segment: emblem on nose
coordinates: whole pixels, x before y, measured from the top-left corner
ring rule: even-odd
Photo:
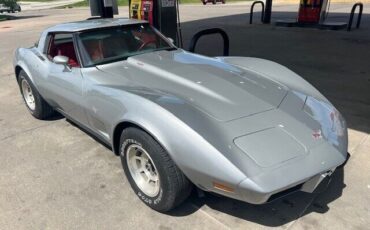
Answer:
[[[322,137],[321,130],[314,130],[312,134],[312,136],[315,140],[323,138]]]

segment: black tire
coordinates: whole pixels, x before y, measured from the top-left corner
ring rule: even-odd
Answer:
[[[22,70],[21,70],[18,76],[18,82],[21,94],[26,106],[28,110],[35,118],[40,119],[46,119],[53,115],[54,114],[54,110],[53,109],[41,96],[26,73]],[[23,94],[22,85],[22,81],[26,81],[30,87],[31,88],[34,99],[35,104],[35,108],[33,109],[29,107],[27,103]]]
[[[205,5],[207,4],[207,0],[203,0],[202,2],[204,6]]]
[[[213,0],[212,3],[212,4],[216,4],[217,3],[216,0]]]
[[[136,195],[148,206],[153,209],[160,212],[167,212],[180,204],[190,195],[192,188],[192,184],[175,164],[171,159],[165,150],[159,143],[143,130],[136,128],[127,128],[122,132],[120,140],[120,153],[121,161],[124,171],[129,182]],[[155,166],[160,178],[159,182],[160,186],[158,194],[153,197],[147,195],[138,187],[129,170],[126,155],[126,150],[133,144],[141,146],[149,155]]]

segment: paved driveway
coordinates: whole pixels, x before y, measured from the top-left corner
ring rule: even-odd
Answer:
[[[181,6],[185,45],[196,30],[209,27],[222,27],[229,33],[231,40],[231,54],[266,58],[282,63],[300,74],[322,91],[343,113],[349,123],[349,151],[353,156],[344,170],[337,171],[328,190],[322,194],[297,193],[266,205],[256,206],[225,198],[211,195],[199,199],[194,193],[185,204],[167,215],[161,214],[148,209],[132,192],[122,172],[119,159],[108,149],[63,118],[46,121],[35,120],[26,110],[21,99],[14,77],[11,61],[14,49],[19,46],[30,46],[37,40],[41,31],[46,27],[61,22],[89,18],[89,9],[46,10],[21,12],[18,20],[0,22],[0,220],[0,229],[220,229],[250,229],[274,227],[286,229],[366,229],[370,226],[370,87],[370,31],[368,10],[364,16],[362,29],[348,33],[344,31],[321,31],[309,29],[281,28],[256,24],[248,26],[248,4],[231,4],[224,6]],[[199,51],[217,56],[220,42],[216,36],[199,42]],[[274,18],[295,18],[296,5],[274,5]],[[332,5],[332,20],[343,20],[345,12],[349,12],[350,5]],[[127,8],[121,8],[121,15],[127,16]]]

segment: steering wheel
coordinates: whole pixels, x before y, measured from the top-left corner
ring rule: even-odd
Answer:
[[[155,44],[156,42],[156,40],[147,40],[149,41],[144,41],[140,46],[138,49],[138,51],[140,51],[144,48],[150,44]]]

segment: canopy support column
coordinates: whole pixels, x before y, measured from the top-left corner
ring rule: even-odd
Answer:
[[[272,0],[266,0],[265,12],[263,20],[264,25],[265,24],[269,24],[271,21],[272,4]]]

